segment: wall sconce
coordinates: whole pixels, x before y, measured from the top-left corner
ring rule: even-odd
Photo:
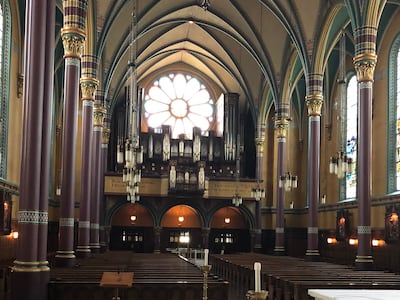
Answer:
[[[290,204],[290,209],[294,209],[294,201],[291,201]]]
[[[137,218],[136,215],[132,215],[131,217],[130,215],[130,219],[132,222],[136,221]]]
[[[180,216],[179,215],[178,220],[180,223],[184,221],[184,217],[182,216]]]
[[[375,247],[380,247],[385,245],[385,241],[383,240],[373,239],[372,242],[372,246]]]
[[[228,224],[232,221],[231,220],[229,217],[226,217],[224,220],[225,223]]]
[[[358,239],[352,238],[350,238],[349,241],[349,245],[357,245],[358,243]]]
[[[329,244],[333,244],[337,243],[337,242],[336,238],[329,237],[328,239],[327,237],[327,243]]]
[[[12,230],[11,235],[13,239],[18,239],[19,235],[20,234],[16,231],[13,231]]]
[[[321,200],[321,204],[325,204],[326,202],[326,195],[324,195],[326,194],[322,195]]]

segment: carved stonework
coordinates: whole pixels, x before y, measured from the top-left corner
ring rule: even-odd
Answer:
[[[110,133],[110,129],[108,128],[103,128],[102,135],[102,144],[107,144],[109,143]]]
[[[107,110],[104,107],[95,105],[94,110],[94,122],[93,122],[95,127],[101,127],[103,126],[104,118],[106,114]]]
[[[373,53],[365,53],[354,57],[354,64],[357,74],[357,76],[358,82],[369,81],[373,81],[373,77],[377,59],[377,56]]]
[[[276,119],[275,122],[275,129],[277,134],[277,138],[286,138],[289,125],[289,121],[286,119]]]
[[[21,98],[23,95],[24,76],[24,74],[20,73],[18,74],[17,83],[17,94],[18,98]]]
[[[323,96],[321,95],[315,94],[317,95],[312,95],[306,96],[306,103],[308,110],[308,115],[311,116],[320,116],[321,114],[321,110],[323,102]]]
[[[64,58],[71,57],[80,58],[83,52],[85,38],[86,37],[79,32],[80,31],[66,30],[62,29],[62,39],[65,53]]]
[[[98,80],[97,80],[93,78],[81,78],[80,81],[81,88],[82,94],[82,100],[95,100],[95,93],[98,86]]]
[[[259,137],[255,139],[256,147],[256,153],[261,154],[264,152],[264,143],[265,139],[263,137]]]

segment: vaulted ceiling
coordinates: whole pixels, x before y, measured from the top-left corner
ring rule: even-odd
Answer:
[[[98,56],[100,88],[104,91],[112,110],[119,101],[124,101],[124,88],[129,81],[128,63],[136,56],[136,61],[139,85],[143,86],[151,82],[158,76],[172,70],[184,70],[198,76],[204,81],[217,97],[222,93],[231,92],[240,94],[240,104],[242,111],[250,112],[255,123],[259,117],[264,118],[276,102],[285,101],[290,102],[299,118],[304,114],[305,79],[304,73],[313,71],[316,61],[315,57],[317,51],[321,52],[319,62],[323,67],[324,72],[332,73],[331,80],[324,83],[328,87],[334,82],[333,75],[337,70],[337,57],[334,53],[342,30],[347,29],[350,43],[352,43],[349,13],[343,0],[315,0],[311,1],[297,0],[162,0],[88,0],[88,44],[86,51]],[[387,20],[397,7],[399,1],[388,1],[385,8]],[[62,2],[58,0],[57,30],[62,28]],[[62,69],[62,45],[58,42],[56,64]],[[335,67],[329,70],[329,63]],[[59,80],[64,76],[59,72]],[[132,52],[132,45],[137,49]]]
[[[276,99],[287,96],[282,93],[284,78],[288,76],[298,80],[304,69],[311,67],[308,58],[321,35],[321,29],[327,26],[337,26],[337,33],[347,23],[343,1],[309,1],[299,0],[263,1],[259,0],[237,1],[217,0],[136,1],[129,1],[95,1],[92,6],[97,38],[95,49],[103,67],[102,87],[113,104],[123,96],[122,91],[127,79],[127,66],[131,53],[128,46],[137,34],[137,62],[139,83],[145,83],[161,73],[173,69],[181,68],[198,75],[213,88],[218,97],[220,93],[229,92],[239,93],[242,110],[249,108],[255,119],[260,111],[268,110],[267,98]],[[325,24],[328,14],[332,20],[330,25]],[[132,15],[136,15],[137,19],[133,20]],[[209,6],[203,7],[208,2]]]

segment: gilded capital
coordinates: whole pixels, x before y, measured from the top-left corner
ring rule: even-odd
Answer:
[[[102,135],[102,144],[108,144],[110,136],[110,129],[108,128],[103,128]]]
[[[264,137],[259,137],[255,139],[256,147],[256,152],[259,153],[263,153],[264,149],[264,141],[265,141]]]
[[[82,100],[95,100],[95,93],[97,89],[98,85],[98,80],[97,80],[93,78],[82,78],[80,79],[80,83],[82,94]]]
[[[354,57],[354,64],[357,75],[358,82],[371,81],[373,81],[373,77],[376,64],[377,58],[376,54],[372,53],[363,53],[365,54],[361,54]]]
[[[285,138],[287,135],[289,125],[289,121],[287,119],[281,118],[275,120],[275,129],[277,134],[277,138]]]
[[[320,94],[313,94],[315,95],[310,95],[306,96],[306,103],[308,110],[308,115],[311,116],[320,116],[323,102],[323,96]]]
[[[83,52],[85,37],[84,33],[77,29],[67,29],[63,28],[61,32],[62,34],[62,39],[65,53],[64,56],[65,58],[72,57],[81,59],[80,58]]]
[[[93,117],[94,117],[93,125],[96,127],[101,127],[103,126],[104,118],[106,114],[107,110],[103,107],[101,106],[95,105],[93,113],[94,113]]]
[[[19,73],[18,75],[17,82],[17,94],[18,98],[21,98],[23,95],[24,79],[24,75],[23,73]]]

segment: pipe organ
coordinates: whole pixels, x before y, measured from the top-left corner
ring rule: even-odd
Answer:
[[[216,114],[223,116],[223,122],[214,125],[212,129],[205,133],[198,127],[194,127],[190,138],[183,134],[173,139],[172,128],[168,125],[163,125],[159,128],[146,127],[139,135],[140,146],[143,151],[143,162],[141,166],[141,176],[146,177],[169,177],[169,194],[194,194],[203,195],[206,189],[208,178],[235,178],[238,166],[237,161],[240,157],[242,148],[240,144],[239,129],[241,125],[239,121],[239,95],[234,93],[228,93],[218,100],[223,102],[216,105]],[[123,122],[120,119],[117,125],[122,126]]]

